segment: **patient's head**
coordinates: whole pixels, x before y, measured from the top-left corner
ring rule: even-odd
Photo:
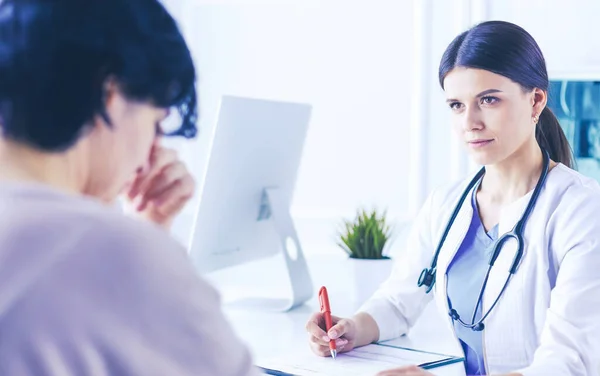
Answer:
[[[196,75],[190,52],[174,20],[158,0],[4,0],[0,5],[0,109],[3,143],[29,149],[41,156],[65,156],[65,162],[82,177],[81,192],[111,200],[136,171],[146,165],[152,145],[164,131],[160,125],[169,113],[179,115],[179,127],[168,134],[195,137],[197,112],[195,83]]]
[[[569,144],[558,121],[546,106],[549,82],[545,59],[537,43],[527,31],[512,23],[500,21],[489,21],[477,25],[455,37],[446,50],[439,65],[439,81],[446,94],[455,129],[475,160],[482,164],[497,164],[526,149],[530,150],[538,144],[548,151],[553,160],[571,166],[572,158]]]

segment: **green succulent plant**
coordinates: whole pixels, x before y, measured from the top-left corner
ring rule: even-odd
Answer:
[[[343,229],[339,234],[338,245],[348,254],[350,258],[361,259],[388,259],[389,257],[382,255],[386,244],[390,238],[391,234],[390,226],[386,222],[386,213],[379,214],[376,209],[369,211],[359,209],[356,216],[353,221],[343,220]]]

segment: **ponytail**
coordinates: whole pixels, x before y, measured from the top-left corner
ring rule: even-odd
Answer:
[[[574,168],[573,154],[570,145],[564,132],[558,120],[551,110],[546,106],[540,115],[538,125],[537,123],[535,134],[538,144],[549,153],[551,159],[557,162],[561,163],[570,168]]]

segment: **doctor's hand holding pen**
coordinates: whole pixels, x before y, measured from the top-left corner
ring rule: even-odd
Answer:
[[[338,354],[352,350],[353,348],[363,346],[377,341],[379,335],[379,331],[377,325],[372,317],[365,313],[359,313],[352,318],[342,318],[331,315],[333,326],[327,331],[326,326],[325,315],[321,312],[317,312],[311,316],[306,325],[306,329],[309,334],[309,344],[313,352],[320,356],[330,356],[330,340],[335,340],[335,346]]]
[[[334,340],[337,353],[345,352],[349,351],[355,347],[355,341],[356,325],[352,320],[340,318],[332,315],[331,317],[333,326],[327,333],[326,328],[326,321],[323,313],[319,312],[312,315],[310,319],[306,325],[306,329],[309,334],[309,343],[311,348],[314,353],[320,356],[328,356],[331,354],[330,341]]]

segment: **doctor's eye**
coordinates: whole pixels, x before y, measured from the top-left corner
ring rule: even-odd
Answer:
[[[496,104],[499,100],[498,98],[491,96],[486,96],[481,98],[481,103],[487,105],[491,105]]]

